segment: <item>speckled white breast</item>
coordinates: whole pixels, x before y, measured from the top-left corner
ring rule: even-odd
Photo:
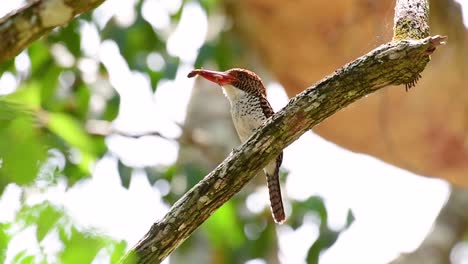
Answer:
[[[251,135],[253,131],[264,123],[267,118],[265,116],[263,112],[260,104],[260,100],[256,97],[231,86],[229,85],[223,87],[224,93],[229,100],[231,105],[231,111],[233,122],[241,141],[244,142]]]

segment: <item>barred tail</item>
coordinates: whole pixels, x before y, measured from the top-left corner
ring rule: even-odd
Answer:
[[[270,202],[271,209],[273,217],[276,223],[283,223],[285,220],[285,213],[282,198],[280,186],[278,171],[276,173],[272,174],[271,175],[267,173],[266,175],[267,179],[267,184],[269,192]]]
[[[282,152],[274,161],[270,162],[265,169],[268,191],[269,189],[270,204],[273,217],[276,223],[283,223],[285,220],[285,213],[283,204],[282,199],[280,183],[279,174],[279,168],[282,162]]]

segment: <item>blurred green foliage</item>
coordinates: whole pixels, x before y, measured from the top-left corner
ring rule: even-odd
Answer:
[[[0,96],[0,195],[9,184],[16,184],[22,188],[20,208],[13,221],[0,223],[0,263],[4,263],[10,243],[14,237],[29,228],[34,228],[38,250],[24,250],[13,256],[12,263],[92,263],[117,262],[127,249],[126,242],[117,241],[95,231],[85,230],[76,225],[63,209],[47,201],[32,205],[26,203],[28,193],[37,191],[42,192],[56,185],[59,178],[65,180],[69,189],[90,176],[92,165],[109,151],[105,143],[105,135],[91,133],[88,129],[89,120],[113,121],[119,113],[120,97],[116,91],[104,98],[104,107],[98,109],[92,108],[92,99],[98,92],[101,86],[112,86],[105,66],[95,58],[99,65],[94,77],[99,82],[87,80],[79,62],[89,58],[81,46],[88,36],[82,35],[81,28],[85,22],[96,27],[101,41],[111,40],[116,43],[130,70],[142,73],[149,78],[153,92],[162,79],[174,79],[181,62],[180,58],[170,55],[167,49],[167,34],[153,27],[142,15],[142,1],[136,1],[134,22],[123,27],[116,19],[110,19],[101,29],[91,13],[79,17],[63,28],[55,30],[31,45],[17,58],[0,64],[0,77],[6,74],[14,75],[19,85],[14,92]],[[243,192],[218,210],[202,227],[199,232],[186,241],[175,254],[183,255],[193,250],[200,241],[205,241],[209,247],[206,251],[212,263],[243,263],[249,259],[262,258],[267,261],[277,258],[278,243],[275,225],[271,223],[268,209],[261,215],[246,213],[245,202],[247,194]],[[305,202],[291,201],[292,214],[288,223],[295,229],[303,224],[304,215],[314,213],[320,219],[318,239],[311,245],[307,259],[308,263],[317,263],[320,253],[332,246],[340,234],[352,223],[353,218],[350,212],[347,226],[340,230],[331,230],[327,224],[327,212],[323,201],[318,197],[312,197]],[[235,55],[243,51],[239,41],[231,32],[221,31],[215,39],[205,42],[200,49],[194,67],[201,67],[209,63],[223,70],[235,66]],[[164,168],[144,168],[151,185],[162,181],[171,186],[182,177],[186,183],[184,190],[191,189],[207,172],[195,166],[181,166],[174,165]],[[118,168],[122,186],[128,189],[134,169],[118,159]],[[164,66],[159,70],[150,69],[146,58],[155,51],[164,59]],[[209,16],[221,11],[217,0],[200,0],[200,4]],[[52,255],[43,250],[48,237],[55,237],[63,245]],[[181,195],[180,191],[171,190],[163,195],[164,201],[172,205]],[[170,17],[169,32],[179,21],[185,2]],[[61,62],[56,53],[57,44],[73,59],[69,64]],[[46,166],[53,158],[52,149],[65,159],[63,166]],[[108,259],[99,259],[102,252]]]
[[[24,250],[15,255],[12,263],[90,263],[98,254],[102,250],[107,251],[110,258],[114,264],[125,252],[126,242],[117,242],[103,235],[91,230],[80,230],[67,215],[63,210],[47,202],[39,204],[32,206],[23,206],[17,214],[14,223],[8,225],[2,224],[0,230],[2,245],[6,247],[9,240],[12,240],[9,234],[13,229],[17,232],[27,229],[34,228],[38,247],[38,253],[32,254],[28,250]],[[58,240],[64,245],[53,255],[45,250],[46,244],[55,239]],[[0,257],[5,258],[3,254]]]

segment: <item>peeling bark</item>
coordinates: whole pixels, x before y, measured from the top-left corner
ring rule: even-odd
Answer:
[[[66,0],[37,0],[31,2],[22,8],[11,13],[0,19],[0,53],[0,62],[13,58],[31,43],[57,26],[65,25],[77,16],[85,12],[92,10],[105,1],[103,0],[84,0],[80,1]]]

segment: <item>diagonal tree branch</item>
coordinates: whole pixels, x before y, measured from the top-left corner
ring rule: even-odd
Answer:
[[[78,1],[72,0],[36,0],[31,2],[22,8],[11,13],[0,19],[0,63],[14,57],[31,43],[57,26],[65,25],[77,16],[88,11],[93,10],[105,0],[82,0]]]
[[[270,160],[278,155],[280,151],[296,140],[304,133],[334,113],[360,98],[388,85],[397,85],[404,84],[409,88],[415,84],[437,46],[444,43],[445,37],[437,36],[427,38],[428,32],[420,23],[426,19],[428,10],[427,1],[407,0],[398,0],[396,8],[394,41],[383,45],[343,67],[290,100],[287,106],[267,121],[265,125],[254,133],[243,145],[236,149],[214,170],[176,202],[163,219],[155,223],[148,232],[127,255],[122,261],[126,263],[157,263],[163,260],[217,209],[233,196],[265,166]],[[407,21],[419,20],[417,28],[408,27]],[[414,8],[413,12],[404,12],[405,8]]]

